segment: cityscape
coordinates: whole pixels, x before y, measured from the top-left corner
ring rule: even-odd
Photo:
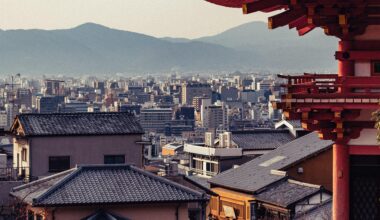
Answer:
[[[221,33],[203,37],[188,35],[189,38],[155,36],[111,28],[93,23],[88,23],[69,29],[39,30],[0,30],[0,56],[4,58],[0,65],[0,220],[138,220],[142,219],[195,220],[317,220],[380,219],[380,109],[380,0],[347,1],[217,0],[200,1],[199,6],[228,11],[238,9],[242,17],[260,13],[270,13],[265,17],[266,23],[259,19],[227,28]],[[248,44],[246,37],[252,35],[252,42],[257,34],[257,43]],[[263,30],[263,24],[267,28],[281,31]],[[294,47],[285,45],[288,40]],[[270,40],[270,35],[278,36]]]

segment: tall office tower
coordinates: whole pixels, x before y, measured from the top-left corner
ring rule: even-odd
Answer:
[[[212,93],[211,86],[208,84],[196,82],[190,82],[188,83],[183,83],[182,88],[182,104],[187,105],[191,105],[194,97],[211,97],[212,95]]]

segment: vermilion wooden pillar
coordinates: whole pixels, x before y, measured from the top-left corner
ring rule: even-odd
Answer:
[[[333,220],[348,220],[349,218],[349,166],[349,149],[346,143],[342,141],[336,141],[333,147],[333,208],[332,212],[333,216]],[[338,64],[338,76],[345,76],[354,75],[354,62],[347,60],[340,60]],[[351,41],[340,41],[338,51],[343,52],[349,51],[351,48]],[[340,93],[345,93],[345,91],[341,89]]]
[[[344,143],[338,143],[336,142],[333,147],[333,207],[332,212],[333,216],[332,220],[349,220],[349,153],[347,145]]]

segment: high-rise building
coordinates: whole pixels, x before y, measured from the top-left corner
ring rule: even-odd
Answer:
[[[7,117],[7,128],[8,128],[12,125],[13,121],[13,120],[16,116],[18,113],[18,109],[19,109],[17,104],[10,103],[6,103],[8,104],[5,104],[5,109]]]
[[[38,114],[39,113],[54,113],[58,111],[58,105],[64,102],[64,97],[62,96],[39,96],[36,101]]]
[[[23,105],[27,108],[31,108],[32,106],[32,94],[30,90],[28,89],[19,88],[17,91],[16,96],[16,100],[17,102],[20,106]]]
[[[236,87],[232,87],[222,86],[220,89],[221,101],[234,101],[238,100],[239,95],[239,91]]]
[[[97,90],[99,90],[101,95],[104,95],[105,93],[105,82],[96,80],[95,82],[94,80],[94,88]]]
[[[217,106],[213,105],[214,106],[207,106],[203,109],[202,120],[202,126],[212,131],[221,130],[227,129],[228,125],[227,109],[222,105],[221,106]]]
[[[140,114],[140,121],[142,128],[143,126],[144,131],[148,131],[152,132],[163,133],[165,130],[165,125],[170,123],[172,119],[172,109],[170,108],[148,108],[144,109],[141,109]]]
[[[7,111],[5,110],[1,110],[0,113],[0,129],[4,129],[4,130],[9,128],[7,113]]]
[[[44,90],[45,95],[63,95],[63,93],[64,89],[62,83],[65,81],[59,80],[54,80],[46,79],[45,82],[45,92]]]
[[[188,83],[184,83],[182,86],[182,104],[187,105],[191,105],[194,97],[211,97],[212,95],[211,85],[197,82],[190,82]]]

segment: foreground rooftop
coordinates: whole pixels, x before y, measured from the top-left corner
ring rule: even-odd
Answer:
[[[21,114],[17,116],[11,128],[12,133],[22,136],[64,136],[71,135],[69,136],[90,135],[115,135],[138,134],[143,134],[144,132],[140,124],[132,114],[121,112],[102,112],[100,113],[64,113],[42,114]]]
[[[35,207],[58,206],[67,206],[101,204],[130,204],[153,203],[169,203],[188,202],[207,201],[206,195],[194,190],[130,165],[87,165],[71,169],[15,188],[11,191],[11,195]]]

